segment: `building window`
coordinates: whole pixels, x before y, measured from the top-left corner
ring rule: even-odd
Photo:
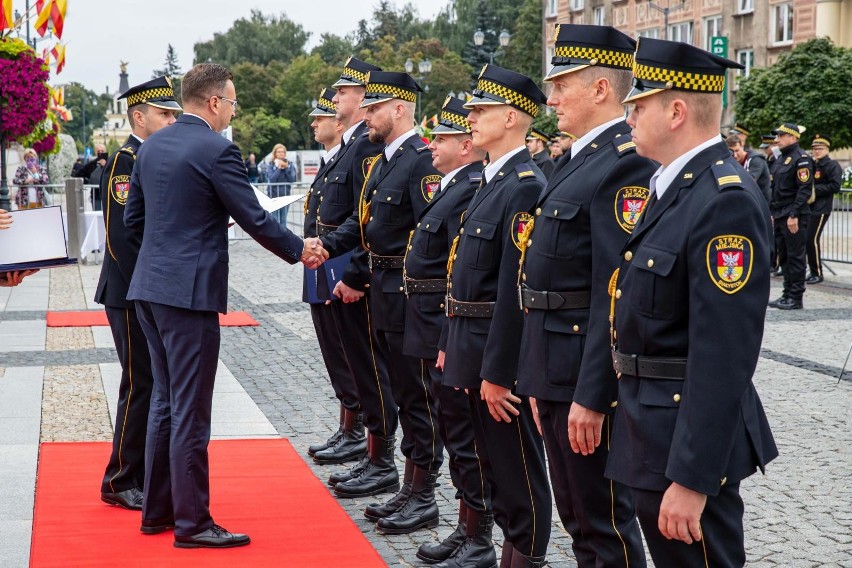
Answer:
[[[754,49],[745,49],[741,50],[737,50],[736,57],[737,62],[744,66],[746,69],[737,70],[737,75],[743,77],[748,77],[754,64]]]
[[[555,56],[555,47],[553,46],[547,46],[546,50],[546,54],[547,62],[550,63],[553,59]]]
[[[737,14],[743,14],[750,13],[754,11],[754,0],[737,0]]]
[[[582,10],[584,7],[584,0],[570,0],[570,9],[573,11]]]
[[[770,43],[777,45],[792,43],[793,35],[793,3],[772,6],[771,29]]]
[[[684,22],[670,25],[668,31],[668,40],[681,42],[689,44],[693,44],[693,22]]]
[[[593,19],[595,25],[602,26],[606,25],[605,18],[605,6],[599,6],[594,8],[594,21]]]
[[[715,36],[722,36],[722,15],[717,16],[712,16],[704,19],[704,49],[707,51],[711,51],[711,38]]]
[[[650,28],[648,29],[638,31],[638,37],[642,37],[655,39],[659,39],[659,28]]]
[[[546,7],[545,17],[553,17],[557,16],[558,8],[558,0],[547,0]]]

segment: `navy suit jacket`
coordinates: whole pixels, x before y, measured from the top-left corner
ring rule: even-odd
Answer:
[[[214,131],[200,117],[184,114],[172,125],[153,134],[140,149],[131,179],[131,189],[125,210],[125,225],[130,229],[143,232],[143,240],[128,292],[128,300],[143,300],[191,310],[225,312],[227,307],[228,275],[228,254],[227,225],[229,216],[265,248],[292,264],[299,260],[303,245],[300,239],[270,216],[259,204],[249,183],[238,147]]]

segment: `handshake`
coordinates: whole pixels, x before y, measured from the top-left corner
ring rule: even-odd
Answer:
[[[323,247],[321,240],[317,237],[305,239],[303,251],[300,259],[303,264],[308,268],[314,269],[319,267],[329,257],[329,253]]]

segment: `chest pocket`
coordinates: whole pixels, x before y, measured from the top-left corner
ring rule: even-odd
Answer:
[[[634,277],[630,294],[638,311],[642,314],[661,319],[673,319],[677,307],[682,300],[682,292],[674,281],[667,278],[671,273],[677,259],[677,254],[657,247],[647,245],[638,249],[634,255],[631,264],[634,269],[632,273]]]
[[[491,268],[499,262],[499,238],[495,237],[497,230],[497,224],[471,218],[464,226],[467,245],[464,250],[464,260],[465,264],[475,269],[486,270]]]
[[[443,223],[442,218],[426,216],[420,221],[416,230],[415,241],[413,249],[415,253],[428,258],[433,258],[441,256],[441,253],[446,251],[448,247],[446,238],[440,229]]]
[[[330,201],[336,204],[343,204],[348,205],[351,210],[354,205],[352,202],[353,198],[347,182],[350,174],[346,171],[332,172],[324,179],[323,195]]]
[[[542,208],[541,216],[548,220],[535,227],[534,241],[548,243],[549,252],[541,253],[545,257],[563,260],[573,258],[578,241],[578,235],[581,228],[578,216],[582,206],[580,203],[561,199],[549,199]]]
[[[396,226],[410,222],[409,215],[401,215],[401,207],[405,194],[405,190],[384,187],[376,189],[376,194],[372,196],[371,203],[371,211],[375,221],[382,224]]]

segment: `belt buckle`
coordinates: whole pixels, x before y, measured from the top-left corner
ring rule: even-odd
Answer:
[[[407,299],[409,296],[409,290],[408,283],[409,279],[407,277],[403,276],[403,285],[404,293]]]
[[[523,285],[519,286],[518,287],[518,297],[519,307],[522,311],[524,310],[523,299]]]
[[[368,252],[368,267],[370,272],[373,273],[373,254],[372,252]]]

